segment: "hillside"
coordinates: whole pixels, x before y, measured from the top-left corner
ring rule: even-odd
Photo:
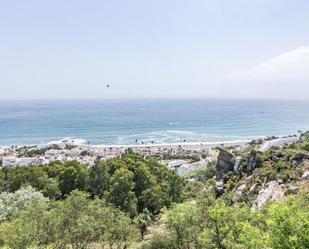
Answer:
[[[229,248],[309,248],[309,132],[302,135],[299,141],[281,147],[273,147],[263,152],[259,151],[259,144],[253,143],[242,151],[231,148],[224,149],[219,148],[220,152],[216,163],[204,169],[189,175],[188,181],[185,187],[188,195],[186,201],[180,204],[175,204],[172,209],[166,211],[159,222],[162,229],[158,232],[147,242],[143,248],[159,249],[168,248],[218,248],[222,249]]]
[[[76,249],[95,248],[111,248],[171,249],[234,248],[308,248],[309,242],[309,132],[302,134],[299,140],[283,147],[273,147],[265,151],[260,151],[260,145],[256,140],[241,148],[218,148],[218,160],[197,171],[181,177],[158,162],[155,158],[142,156],[129,151],[125,154],[115,158],[97,162],[94,166],[88,167],[77,162],[60,163],[56,162],[46,166],[38,165],[19,167],[1,168],[0,173],[0,244],[6,248],[72,248]]]

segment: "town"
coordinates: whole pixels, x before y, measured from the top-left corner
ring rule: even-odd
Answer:
[[[19,147],[15,146],[0,148],[0,166],[7,167],[34,165],[47,165],[52,162],[57,161],[61,162],[76,161],[84,165],[93,166],[96,160],[104,160],[122,155],[129,150],[147,156],[155,157],[168,167],[176,170],[178,174],[183,175],[189,172],[205,167],[208,163],[216,160],[218,155],[217,147],[232,147],[237,150],[244,150],[249,146],[250,142],[245,142],[213,143],[190,143],[168,144],[132,145],[117,145],[95,146],[87,146],[75,145],[73,140],[63,140],[61,143],[45,145],[46,146],[23,146]],[[271,146],[278,146],[295,141],[299,138],[295,136],[290,136],[281,138],[272,137],[263,139],[259,141],[261,150],[265,150]]]
[[[104,160],[122,155],[129,150],[147,156],[152,156],[157,158],[164,164],[170,168],[177,170],[178,173],[182,175],[193,170],[195,170],[205,166],[211,161],[215,160],[217,153],[215,148],[221,144],[186,143],[176,144],[161,144],[117,146],[118,145],[95,147],[74,145],[74,142],[68,141],[63,141],[63,143],[53,144],[46,146],[23,146],[21,147],[13,146],[5,148],[0,148],[0,166],[7,167],[35,165],[47,165],[52,162],[56,161],[65,162],[74,160],[79,162],[84,165],[93,166],[96,160]],[[230,146],[243,146],[245,143],[229,143]]]

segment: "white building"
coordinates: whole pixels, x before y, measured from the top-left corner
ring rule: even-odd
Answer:
[[[3,157],[2,160],[2,166],[5,167],[20,166],[24,166],[34,164],[38,165],[39,164],[48,164],[49,162],[49,160],[43,157],[23,157],[19,158],[17,157],[11,156],[9,157]]]

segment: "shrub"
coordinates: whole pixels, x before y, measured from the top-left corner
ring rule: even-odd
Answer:
[[[307,143],[301,147],[303,148],[301,149],[308,151],[309,153],[309,143]]]

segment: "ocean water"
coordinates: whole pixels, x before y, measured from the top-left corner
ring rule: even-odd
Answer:
[[[74,139],[76,143],[85,143],[89,141],[91,145],[123,144],[158,143],[197,142],[217,142],[245,140],[273,135],[280,135],[296,134],[298,130],[309,130],[309,101],[231,100],[208,99],[184,100],[130,100],[82,101],[0,101],[0,146],[41,144],[50,143],[66,138]]]

